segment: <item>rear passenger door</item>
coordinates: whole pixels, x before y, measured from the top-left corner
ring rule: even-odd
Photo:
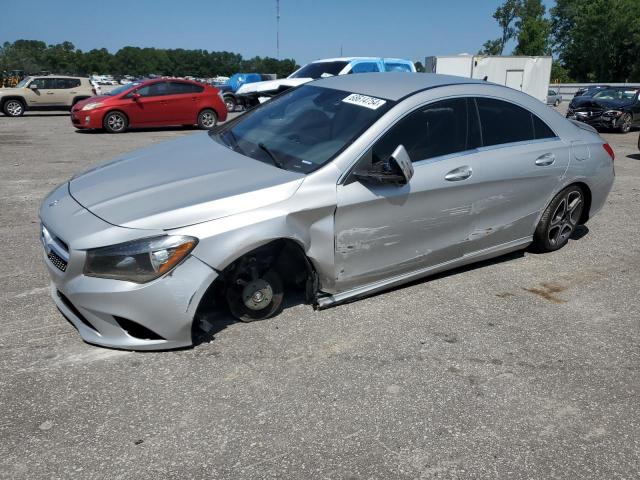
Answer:
[[[472,171],[472,176],[459,182],[468,184],[467,191],[475,192],[468,197],[472,201],[466,208],[469,224],[464,250],[465,255],[494,246],[523,239],[532,235],[540,213],[557,189],[569,163],[570,150],[541,119],[528,110],[513,103],[492,98],[475,98],[480,125],[482,146],[464,162]]]
[[[203,91],[204,87],[184,82],[173,81],[169,83],[167,92],[164,99],[166,103],[167,117],[167,121],[179,123],[188,123],[193,124],[197,122],[197,119],[200,94]]]
[[[79,96],[81,92],[79,90],[81,83],[80,79],[67,78],[63,79],[57,79],[56,84],[58,88],[58,93],[61,103],[62,104],[69,107],[72,105],[73,101],[76,96]]]

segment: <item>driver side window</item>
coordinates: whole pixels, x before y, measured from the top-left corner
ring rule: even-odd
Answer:
[[[423,160],[476,148],[480,145],[480,137],[477,116],[470,99],[458,98],[436,102],[420,108],[402,119],[391,128],[372,148],[372,162],[375,169],[386,162],[398,145],[403,144],[413,162]]]

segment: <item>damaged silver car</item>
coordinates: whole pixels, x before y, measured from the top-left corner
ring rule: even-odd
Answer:
[[[567,120],[531,96],[505,87],[462,78],[427,74],[386,73],[331,77],[295,88],[211,131],[152,146],[121,157],[79,175],[53,191],[42,203],[40,212],[44,258],[51,276],[51,294],[56,304],[87,342],[111,347],[145,350],[192,346],[203,312],[222,310],[245,322],[278,315],[287,297],[300,291],[308,303],[321,309],[438,272],[531,246],[539,251],[554,251],[565,245],[578,225],[587,222],[604,204],[614,179],[613,151],[591,127]]]

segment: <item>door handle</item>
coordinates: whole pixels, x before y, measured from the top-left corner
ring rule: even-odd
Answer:
[[[535,164],[539,166],[547,166],[552,165],[555,161],[555,155],[552,153],[547,153],[543,155],[542,155],[535,160]]]
[[[53,92],[48,92],[45,94],[49,95],[53,95],[55,93]]]
[[[471,177],[472,171],[471,167],[467,166],[462,166],[448,172],[445,176],[445,180],[450,181],[459,181],[467,179]]]

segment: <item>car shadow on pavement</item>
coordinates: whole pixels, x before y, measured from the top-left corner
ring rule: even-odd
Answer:
[[[211,306],[197,313],[194,322],[192,335],[194,348],[199,345],[212,342],[217,334],[229,326],[238,323],[244,323],[235,319],[231,314],[226,306],[217,307]],[[306,305],[304,292],[297,290],[287,292],[284,301],[283,310],[300,305]],[[271,319],[261,320],[269,322]]]
[[[23,115],[23,117],[37,118],[38,117],[69,117],[71,113],[65,112],[67,113],[54,113],[32,112],[28,112]]]
[[[520,259],[527,254],[537,254],[529,248],[525,248],[508,254],[463,266],[450,270],[428,276],[373,294],[348,300],[344,303],[351,303],[369,297],[374,297],[398,290],[468,272],[479,269]],[[239,323],[226,308],[211,308],[204,312],[200,312],[194,322],[193,347],[215,340],[215,335],[234,323]],[[303,292],[295,291],[285,297],[284,309],[306,304]],[[576,241],[589,234],[589,228],[585,225],[578,225],[569,239]]]
[[[156,132],[179,131],[195,131],[200,129],[196,126],[179,126],[158,127],[140,128],[134,128],[126,130],[117,135],[132,134],[148,132]],[[76,133],[83,134],[95,134],[112,135],[112,134],[102,129],[76,129]]]

